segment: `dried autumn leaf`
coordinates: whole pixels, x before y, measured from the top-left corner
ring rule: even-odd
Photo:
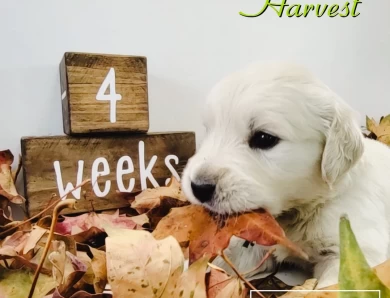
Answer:
[[[375,135],[377,140],[385,144],[390,145],[390,115],[386,115],[388,116],[382,118],[379,124],[378,125],[372,117],[370,120],[370,118],[366,116],[366,128]]]
[[[110,298],[114,297],[110,294],[105,294],[107,293],[101,294],[102,293],[96,294],[91,294],[87,292],[83,291],[78,291],[68,298]],[[57,289],[56,289],[54,293],[52,295],[48,295],[43,298],[66,298],[59,293]]]
[[[171,279],[166,288],[161,298],[181,297],[186,298],[190,298],[194,297],[199,298],[207,298],[205,278],[206,272],[208,266],[209,256],[204,256],[192,264],[187,270],[183,272],[177,280]]]
[[[309,279],[305,281],[303,285],[293,287],[291,290],[292,291],[300,291],[298,292],[289,292],[279,297],[282,298],[303,298],[314,290],[317,284],[317,279]]]
[[[131,207],[136,210],[141,214],[158,207],[166,200],[169,201],[169,205],[172,207],[178,207],[183,206],[189,204],[181,189],[180,182],[176,178],[172,177],[168,185],[163,187],[149,188],[136,195],[134,200],[131,203]]]
[[[368,118],[370,117],[366,116],[366,127],[368,131],[373,132],[376,128],[378,124],[377,124],[373,118]]]
[[[8,266],[2,266],[11,269],[17,269],[15,270],[24,269],[28,269],[32,272],[35,272],[37,268],[37,264],[31,262],[23,257],[17,255],[9,256],[8,256],[4,254],[0,255],[0,261],[3,260],[7,262]],[[41,273],[48,275],[50,275],[51,271],[45,268],[42,268]]]
[[[86,254],[89,259],[88,262],[93,275],[91,284],[92,284],[96,293],[102,293],[106,287],[107,281],[106,252],[96,249],[84,244],[78,244],[78,254],[82,252]]]
[[[30,235],[30,233],[26,233],[22,231],[18,231],[16,232],[10,236],[6,237],[4,241],[3,241],[1,245],[4,246],[8,246],[13,248],[18,254],[22,254],[24,247],[25,246]]]
[[[114,297],[126,297],[130,296],[133,298],[161,297],[172,275],[180,275],[183,269],[184,259],[180,246],[172,236],[162,240],[156,240],[149,232],[137,230],[114,229],[106,226],[107,235],[106,244],[107,270],[108,278]]]
[[[12,221],[5,225],[4,226],[0,225],[0,239],[12,235],[14,232],[19,231],[27,231],[31,229],[31,223],[29,222],[24,222],[26,223],[19,221]]]
[[[67,260],[65,264],[64,276],[64,280],[62,284],[58,287],[58,291],[63,295],[66,297],[70,296],[74,290],[72,289],[75,284],[81,279],[87,270],[87,266],[75,256],[72,254],[68,252],[66,252]]]
[[[380,124],[388,126],[390,125],[390,115],[388,115],[386,116],[381,118],[380,123]]]
[[[39,240],[41,239],[46,232],[48,232],[47,230],[42,228],[38,226],[34,226],[31,231],[28,238],[26,243],[25,244],[23,249],[23,253],[24,255],[28,253],[30,250],[34,249]]]
[[[104,245],[107,234],[101,230],[95,227],[92,227],[86,231],[78,233],[79,234],[72,235],[72,237],[77,243],[81,243],[86,244],[92,247],[97,248]]]
[[[56,245],[62,242],[64,246],[63,250],[71,253],[76,255],[76,244],[73,238],[69,236],[60,235],[58,234],[54,234],[52,244],[49,250],[49,255],[45,259],[42,270],[45,272],[49,272],[51,275],[53,271],[53,262],[48,258],[52,252],[58,251],[59,248]],[[29,254],[24,256],[28,261],[36,266],[38,265],[41,259],[44,248],[48,238],[49,233],[45,233],[39,240],[33,250],[30,250]],[[57,266],[59,270],[61,266],[59,263]],[[63,273],[63,270],[59,271]]]
[[[103,226],[108,223],[113,226],[120,228],[124,228],[133,229],[137,228],[137,224],[129,217],[125,215],[120,215],[118,210],[113,214],[98,214],[94,212],[82,214],[82,215],[70,217],[66,216],[63,216],[64,220],[56,224],[55,231],[56,232],[63,235],[74,235],[83,232],[88,231],[91,227],[97,228],[102,231],[104,231]]]
[[[228,247],[230,239],[233,235],[241,238],[261,245],[268,246],[279,244],[284,246],[289,249],[298,256],[307,259],[307,255],[296,245],[287,239],[283,230],[274,218],[269,213],[264,211],[260,213],[247,213],[228,218],[222,228],[218,227],[218,224],[214,218],[210,216],[210,212],[201,206],[194,205],[178,208],[173,208],[169,214],[161,220],[156,228],[153,232],[153,236],[157,239],[162,239],[170,235],[174,236],[183,247],[189,242],[190,263],[198,259],[207,253],[214,257],[221,254],[224,249]]]
[[[23,204],[25,201],[25,199],[17,193],[17,192],[12,175],[11,168],[12,163],[14,158],[10,150],[6,150],[4,151],[0,151],[0,195],[4,196],[10,201],[15,204]]]
[[[141,215],[133,216],[132,215],[131,220],[135,223],[140,227],[141,227],[146,224],[149,224],[150,222],[148,216],[145,214],[139,214]]]
[[[47,258],[53,264],[52,271],[53,278],[57,281],[56,287],[62,284],[64,280],[65,269],[66,259],[67,258],[66,253],[66,249],[65,244],[63,241],[59,241],[53,240],[51,246],[51,251]]]
[[[238,278],[229,276],[223,269],[219,268],[212,267],[209,274],[208,278],[207,289],[207,298],[235,298],[246,297],[247,291],[245,287],[243,282]]]

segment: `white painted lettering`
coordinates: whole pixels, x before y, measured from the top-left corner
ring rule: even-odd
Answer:
[[[179,158],[177,156],[173,155],[167,155],[165,159],[165,164],[170,171],[173,176],[178,180],[176,181],[180,181],[180,177],[176,170],[175,169],[170,162],[170,160],[173,160],[177,166],[179,162]],[[167,178],[165,182],[165,185],[168,185],[171,179],[172,178]]]
[[[78,161],[78,166],[76,182],[76,185],[75,187],[71,182],[67,183],[65,188],[64,188],[61,171],[60,166],[60,162],[58,161],[54,161],[54,166],[56,177],[57,185],[60,197],[64,200],[68,196],[64,196],[78,185],[82,184],[84,163],[83,159]],[[81,189],[82,188],[77,188],[79,189],[74,190],[71,192],[75,199],[80,199]]]
[[[121,95],[116,93],[115,78],[115,72],[114,68],[110,68],[110,69],[107,75],[98,91],[97,95],[96,96],[96,100],[105,101],[105,100],[110,101],[110,122],[115,124],[116,120],[116,102],[122,99]],[[108,88],[110,89],[110,93],[109,94],[105,94],[105,92]]]
[[[159,185],[153,176],[151,172],[155,163],[156,163],[157,157],[156,155],[153,156],[150,161],[147,167],[145,169],[145,150],[145,146],[143,141],[139,141],[139,165],[140,171],[141,189],[143,190],[147,188],[147,184],[146,179],[148,178],[151,182],[154,187],[159,187]]]
[[[111,181],[107,180],[105,183],[105,187],[103,191],[101,191],[97,182],[98,177],[102,176],[106,176],[110,174],[109,164],[108,163],[107,159],[106,159],[102,157],[98,157],[94,162],[92,166],[91,176],[91,180],[93,187],[94,192],[97,197],[104,197],[109,193],[111,185]],[[103,166],[103,170],[99,172],[99,165],[102,164]]]
[[[132,160],[129,156],[123,156],[118,160],[117,167],[117,174],[116,172],[117,178],[117,182],[118,188],[120,192],[130,192],[133,190],[135,183],[135,178],[131,178],[129,183],[129,187],[127,189],[124,185],[123,180],[123,175],[133,173],[134,169],[134,166]],[[128,165],[127,169],[124,169],[124,165],[125,161]]]

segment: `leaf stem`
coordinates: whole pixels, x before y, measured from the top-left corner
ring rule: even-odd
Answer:
[[[260,297],[265,298],[265,296],[259,292],[258,291],[250,282],[246,279],[241,274],[235,267],[231,260],[228,258],[224,252],[223,250],[221,253],[221,255],[222,259],[226,262],[237,275],[243,282],[247,284],[249,288],[255,291]]]
[[[58,218],[59,214],[62,210],[66,208],[70,208],[75,209],[76,200],[74,199],[66,199],[66,200],[59,202],[55,207],[53,211],[53,216],[49,233],[48,238],[46,242],[44,250],[37,268],[34,274],[34,276],[31,288],[29,293],[28,298],[32,298],[34,293],[35,288],[38,280],[39,275],[46,257],[49,250],[54,233],[54,231]]]
[[[68,192],[62,197],[60,199],[56,200],[51,204],[43,210],[32,217],[28,219],[23,221],[16,225],[2,232],[0,232],[0,238],[4,235],[5,235],[11,231],[39,217],[50,209],[58,203],[69,194],[75,190],[83,186],[89,182],[90,182],[90,179],[87,179],[85,180],[74,188]]]

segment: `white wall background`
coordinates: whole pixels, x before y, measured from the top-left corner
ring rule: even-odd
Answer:
[[[255,13],[263,6],[265,0],[61,0],[0,0],[0,149],[11,149],[15,156],[20,153],[20,140],[21,136],[63,134],[58,66],[64,51],[72,51],[143,55],[148,57],[150,111],[151,131],[184,130],[195,130],[199,141],[203,133],[200,114],[205,96],[214,83],[226,74],[255,60],[274,59],[290,59],[304,63],[362,114],[362,125],[365,113],[377,118],[390,112],[390,97],[388,93],[390,82],[390,0],[364,0],[357,10],[362,14],[356,18],[309,17],[305,18],[279,18],[271,9],[258,18],[245,18],[239,15],[239,11]],[[335,3],[344,4],[347,0],[289,0],[288,3]]]

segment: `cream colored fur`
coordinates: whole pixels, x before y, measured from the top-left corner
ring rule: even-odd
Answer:
[[[390,151],[388,147],[376,141],[363,138],[355,113],[344,101],[303,67],[294,64],[276,63],[258,63],[225,78],[215,86],[208,97],[205,113],[206,136],[196,154],[188,163],[183,174],[183,188],[192,203],[200,204],[191,191],[191,182],[216,184],[216,190],[213,200],[204,204],[208,208],[219,213],[230,214],[264,207],[275,216],[284,228],[288,237],[302,247],[308,254],[320,287],[336,283],[338,278],[339,250],[338,224],[341,214],[348,215],[357,238],[371,266],[384,262],[388,256],[390,237]],[[234,238],[227,252],[242,272],[253,268],[259,261],[267,248],[259,246],[244,248],[242,239]],[[251,132],[261,130],[277,136],[282,140],[275,147],[268,150],[250,149],[248,142]],[[291,256],[289,251],[277,246],[275,262],[291,262],[304,267],[308,264]],[[269,260],[259,271],[269,270],[275,265]]]

